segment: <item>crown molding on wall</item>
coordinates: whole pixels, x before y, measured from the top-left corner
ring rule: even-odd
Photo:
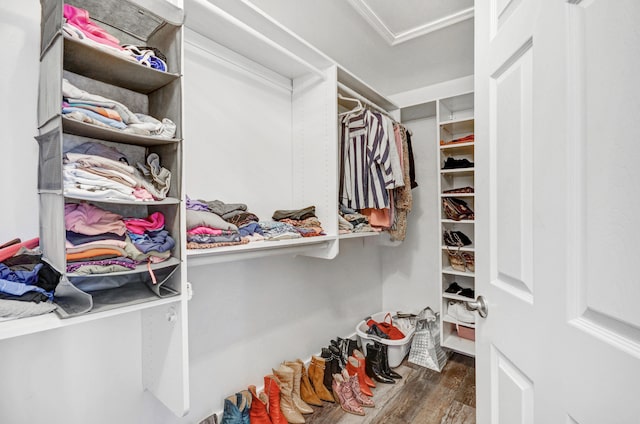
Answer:
[[[428,22],[424,24],[399,33],[394,33],[372,9],[366,4],[364,0],[348,0],[352,7],[392,46],[402,43],[427,34],[474,17],[474,8],[471,7],[446,16],[440,19]]]

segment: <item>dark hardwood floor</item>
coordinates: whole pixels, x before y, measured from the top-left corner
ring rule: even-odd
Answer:
[[[464,424],[475,424],[475,359],[458,354],[452,354],[441,374],[440,373],[411,364],[406,361],[394,370],[404,377],[394,385],[379,384],[373,391],[376,408],[365,408],[366,416],[358,416],[344,412],[339,405],[326,403],[322,408],[314,407],[316,413],[304,416],[307,424]]]

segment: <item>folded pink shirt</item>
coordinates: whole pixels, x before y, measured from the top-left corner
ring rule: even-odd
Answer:
[[[117,234],[121,236],[126,233],[126,228],[121,216],[89,204],[83,203],[77,204],[69,203],[65,205],[65,226],[67,230],[86,235],[96,235],[109,232]]]
[[[164,226],[165,221],[164,216],[161,212],[154,212],[146,218],[142,219],[134,218],[124,220],[127,230],[135,234],[143,234],[147,231],[156,231],[162,229]]]
[[[89,38],[97,42],[122,50],[119,40],[104,29],[93,22],[89,17],[89,11],[66,4],[64,6],[64,16],[67,20],[67,22],[80,30]]]
[[[216,229],[209,227],[202,226],[198,226],[188,230],[188,234],[193,234],[191,235],[198,234],[220,235],[222,234],[222,230],[220,229]]]

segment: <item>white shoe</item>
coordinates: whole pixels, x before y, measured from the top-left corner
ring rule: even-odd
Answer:
[[[464,323],[471,324],[475,324],[475,313],[467,309],[464,302],[453,301],[449,301],[447,308],[447,315],[448,315],[455,320]]]

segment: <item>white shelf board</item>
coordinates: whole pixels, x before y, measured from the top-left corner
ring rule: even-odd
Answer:
[[[441,248],[443,250],[448,250],[446,249],[453,250],[451,249],[458,251],[458,250],[462,252],[466,251],[469,252],[475,252],[475,248],[473,244],[472,245],[461,247],[458,248],[458,247],[442,245]]]
[[[470,328],[476,329],[475,328],[475,324],[472,324],[461,322],[452,317],[447,314],[442,315],[442,320],[449,323],[456,324]]]
[[[447,267],[443,267],[442,272],[443,273],[453,275],[465,276],[470,277],[474,277],[476,273],[470,272],[465,272],[454,270],[452,267],[448,266]]]
[[[440,173],[444,175],[451,174],[473,174],[474,172],[474,167],[470,167],[472,168],[467,168],[447,169],[442,169],[441,168]]]
[[[102,319],[173,303],[177,303],[181,301],[181,295],[165,298],[158,298],[154,300],[142,303],[117,308],[102,312],[90,313],[70,318],[62,319],[54,312],[43,315],[32,317],[0,322],[0,340],[8,339],[21,336],[50,330]]]
[[[462,338],[454,334],[450,334],[444,338],[442,345],[444,347],[470,356],[475,356],[475,343],[474,341]]]
[[[444,193],[440,195],[442,198],[459,197],[475,197],[475,193]]]
[[[444,223],[463,224],[474,224],[475,221],[473,220],[458,220],[458,221],[450,219],[441,219],[441,222]]]
[[[443,144],[438,145],[441,150],[468,149],[474,147],[474,142],[466,142],[464,143]]]
[[[64,133],[87,137],[90,138],[142,146],[151,146],[171,144],[176,144],[182,141],[181,139],[146,136],[130,133],[117,129],[112,129],[68,118],[62,115],[62,125]]]
[[[382,232],[357,232],[353,233],[339,234],[338,237],[340,239],[346,239],[359,238],[375,236],[379,236]]]
[[[438,124],[441,126],[444,126],[453,124],[469,122],[469,121],[473,122],[475,118],[471,117],[461,117],[463,118],[454,119],[450,120],[442,121]]]
[[[442,296],[444,298],[453,300],[466,302],[473,301],[475,300],[472,298],[467,297],[451,293],[448,293],[443,291]]]
[[[148,94],[180,78],[179,74],[164,72],[142,65],[135,60],[130,60],[118,54],[97,48],[80,41],[64,36],[64,69],[90,78],[145,94]]]
[[[255,241],[243,245],[229,246],[207,249],[187,249],[187,266],[200,266],[215,263],[235,261],[275,255],[283,255],[290,254],[294,255],[314,249],[323,248],[329,248],[332,241],[338,240],[337,236],[334,235],[330,236],[306,237],[295,239],[290,239],[275,241]]]

